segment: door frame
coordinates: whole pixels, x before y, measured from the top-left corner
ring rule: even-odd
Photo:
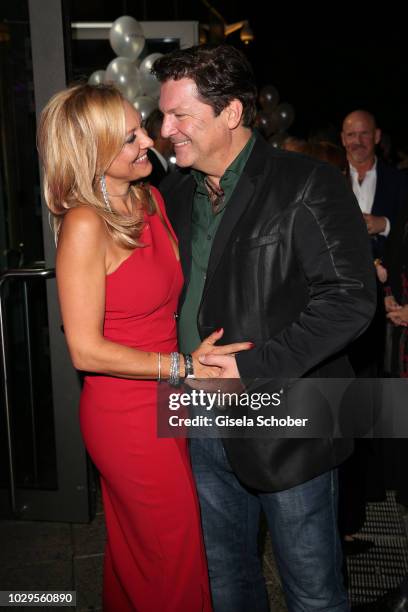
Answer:
[[[17,518],[25,520],[39,520],[69,522],[86,522],[91,518],[93,510],[93,488],[90,467],[79,429],[78,408],[80,392],[80,383],[78,375],[71,363],[62,329],[55,280],[48,280],[47,285],[47,300],[51,370],[54,413],[55,440],[57,471],[57,490],[16,489],[16,499],[17,515],[12,513],[10,493],[4,490],[0,490],[0,518]],[[37,125],[41,111],[51,96],[66,86],[66,55],[63,4],[62,0],[28,0],[31,40],[35,104]],[[49,214],[42,195],[42,221],[45,263],[45,268],[55,268],[55,245],[49,221]]]

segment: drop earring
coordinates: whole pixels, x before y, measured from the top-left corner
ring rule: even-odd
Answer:
[[[103,198],[105,202],[106,207],[109,212],[112,212],[112,210],[107,191],[105,175],[103,173],[100,178],[101,191],[102,191]]]

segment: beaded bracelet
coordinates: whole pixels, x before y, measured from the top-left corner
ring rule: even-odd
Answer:
[[[171,352],[170,355],[170,365],[169,380],[169,384],[173,386],[178,386],[180,381],[180,354],[177,352]]]

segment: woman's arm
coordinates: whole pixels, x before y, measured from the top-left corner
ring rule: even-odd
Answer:
[[[141,379],[158,379],[158,354],[154,352],[144,352],[107,340],[103,335],[105,304],[105,290],[106,274],[109,262],[109,238],[102,219],[92,211],[84,207],[80,207],[67,212],[61,230],[58,245],[56,267],[58,290],[61,311],[67,343],[73,364],[78,370],[101,373],[118,377]],[[219,368],[202,366],[198,360],[199,355],[214,352],[225,354],[250,348],[250,343],[242,343],[214,348],[215,342],[223,335],[221,330],[208,337],[193,354],[195,375],[200,378],[218,376]],[[161,354],[161,378],[168,378],[170,370],[170,354]],[[181,358],[180,373],[184,377],[184,364]]]
[[[116,376],[150,378],[157,376],[157,354],[141,352],[105,339],[103,333],[105,306],[105,285],[109,254],[108,249],[109,238],[102,219],[92,211],[82,206],[68,212],[65,216],[60,235],[57,252],[56,269],[59,299],[66,338],[72,361],[76,369],[92,372],[97,372]],[[165,374],[166,357],[163,356],[162,367]]]

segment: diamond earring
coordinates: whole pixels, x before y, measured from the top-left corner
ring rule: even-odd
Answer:
[[[112,212],[112,210],[107,191],[105,175],[103,174],[100,179],[101,190],[102,192],[103,198],[105,202],[106,207],[109,212]]]

